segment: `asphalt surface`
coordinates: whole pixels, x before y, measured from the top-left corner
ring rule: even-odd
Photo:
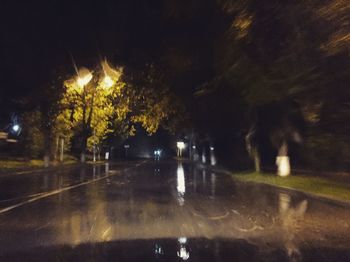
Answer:
[[[297,193],[292,193],[262,185],[247,184],[234,181],[230,176],[198,168],[188,163],[172,161],[134,161],[125,163],[94,166],[89,165],[52,170],[48,173],[42,172],[0,178],[0,261],[7,261],[350,261],[350,209],[307,197]]]

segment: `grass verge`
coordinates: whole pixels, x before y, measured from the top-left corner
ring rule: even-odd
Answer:
[[[253,182],[266,184],[294,190],[302,191],[302,192],[322,197],[330,198],[335,200],[346,201],[350,201],[350,186],[342,183],[332,181],[328,179],[312,176],[292,175],[288,177],[279,177],[274,174],[264,173],[254,173],[233,173],[235,179],[243,181]]]
[[[14,169],[25,168],[30,167],[28,168],[36,167],[40,167],[44,165],[44,162],[41,160],[20,161],[15,160],[0,160],[0,169]]]
[[[93,162],[95,161],[90,160],[85,162],[88,164],[103,164],[107,162],[104,160],[100,160]]]
[[[15,170],[29,169],[33,169],[40,168],[44,167],[44,160],[35,159],[33,160],[26,161],[16,160],[0,160],[0,171],[7,171],[12,170],[17,171]],[[68,159],[61,163],[57,162],[53,162],[52,161],[51,166],[63,165],[67,165],[77,163],[77,161],[73,159]]]

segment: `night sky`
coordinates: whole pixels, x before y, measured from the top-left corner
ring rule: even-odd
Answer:
[[[18,103],[12,102],[26,96],[40,95],[41,91],[50,80],[51,72],[59,67],[63,67],[67,73],[73,73],[72,56],[79,66],[93,67],[100,59],[107,57],[112,63],[125,66],[130,70],[136,70],[148,63],[155,63],[163,66],[170,82],[171,87],[180,94],[192,94],[194,89],[210,76],[211,72],[212,43],[214,36],[220,33],[220,27],[225,21],[214,1],[207,1],[200,5],[195,1],[163,1],[64,1],[53,0],[49,1],[2,1],[0,15],[1,44],[0,51],[0,66],[1,104],[2,118],[18,110]]]

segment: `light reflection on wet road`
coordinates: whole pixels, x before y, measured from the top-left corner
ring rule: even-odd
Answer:
[[[332,205],[300,195],[264,186],[234,182],[229,176],[204,169],[196,168],[190,164],[172,161],[155,163],[140,161],[106,166],[89,166],[58,170],[52,173],[0,178],[0,208],[5,211],[0,214],[0,259],[10,261],[66,261],[117,261],[131,260],[138,261],[229,261],[236,260],[291,261],[310,260],[325,261],[333,260],[342,261],[350,260],[350,209]],[[9,206],[15,207],[6,211]]]

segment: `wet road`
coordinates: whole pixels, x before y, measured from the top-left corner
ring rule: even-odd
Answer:
[[[137,161],[126,163],[58,169],[49,173],[42,173],[0,178],[0,261],[7,261],[350,261],[350,209],[282,190],[277,190],[267,186],[239,183],[226,175],[196,168],[190,164],[171,161],[157,162]]]

